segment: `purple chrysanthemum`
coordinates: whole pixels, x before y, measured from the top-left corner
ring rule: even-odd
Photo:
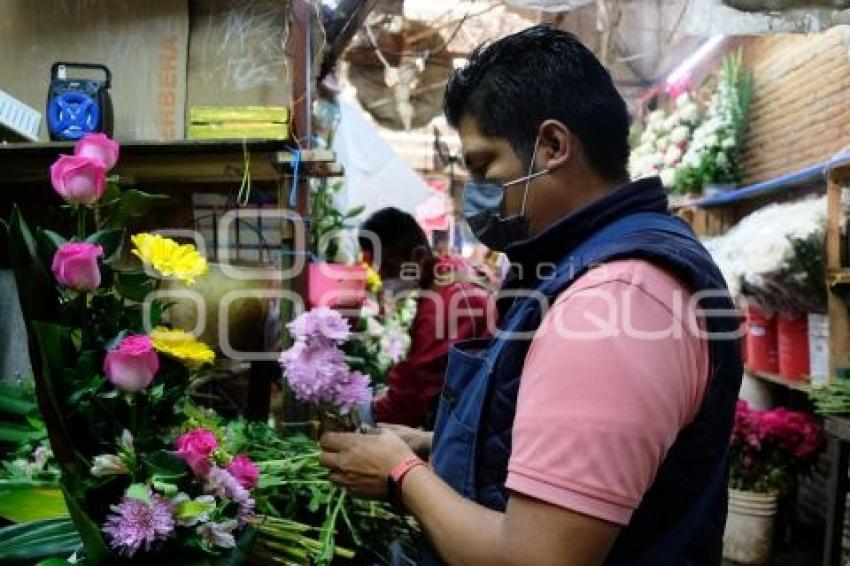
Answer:
[[[338,343],[344,343],[350,336],[350,327],[348,322],[336,311],[326,307],[317,307],[300,315],[287,326],[296,340],[307,340],[318,337],[323,337]]]
[[[324,339],[314,338],[307,341],[298,341],[289,349],[283,353],[280,360],[285,372],[285,376],[289,385],[297,399],[302,402],[317,403],[326,403],[333,402],[336,384],[347,376],[349,368],[346,362],[344,353],[334,344]]]
[[[371,399],[372,393],[369,386],[370,380],[368,376],[358,371],[354,371],[349,373],[346,379],[341,381],[337,386],[335,404],[340,410],[344,414],[361,404],[367,402]]]
[[[227,499],[239,505],[237,514],[237,518],[241,524],[254,515],[255,501],[250,495],[249,490],[245,489],[237,479],[225,469],[217,467],[212,467],[205,479],[204,490],[207,494],[213,495],[222,499]]]
[[[102,528],[103,532],[109,536],[111,547],[123,555],[131,557],[143,546],[145,551],[149,551],[155,542],[167,539],[174,532],[174,521],[172,515],[172,506],[167,500],[156,494],[151,493],[151,502],[149,503],[136,499],[124,497],[120,504],[111,506],[112,513],[107,519]]]

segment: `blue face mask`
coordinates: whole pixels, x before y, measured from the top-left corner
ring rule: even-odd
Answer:
[[[548,173],[548,169],[532,173],[536,156],[537,142],[535,146],[527,175],[505,183],[493,181],[471,179],[465,183],[463,195],[463,214],[473,233],[480,242],[495,251],[505,251],[510,244],[527,239],[529,235],[529,226],[525,211],[529,187],[531,180]],[[520,213],[506,218],[501,216],[500,207],[507,188],[525,182],[525,191]]]

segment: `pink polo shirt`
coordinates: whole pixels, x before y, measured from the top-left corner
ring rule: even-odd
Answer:
[[[513,445],[507,482],[508,489],[587,515],[626,526],[681,429],[692,421],[703,399],[708,379],[707,342],[699,334],[700,323],[695,308],[689,305],[691,294],[673,276],[644,260],[623,260],[600,265],[581,277],[555,301],[534,337],[523,368],[513,431]]]

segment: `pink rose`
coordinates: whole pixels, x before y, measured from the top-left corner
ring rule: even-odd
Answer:
[[[81,292],[89,292],[99,288],[101,281],[101,275],[98,265],[98,258],[104,255],[102,246],[84,242],[71,242],[61,244],[54,255],[52,263],[52,272],[57,282],[64,287]]]
[[[103,195],[106,184],[106,170],[100,162],[88,157],[62,155],[50,168],[52,186],[60,196],[69,203],[79,204],[90,206]]]
[[[118,159],[119,153],[119,144],[102,133],[95,134],[87,134],[76,143],[75,148],[75,155],[89,158],[100,163],[105,170],[111,170],[115,165]]]
[[[256,486],[259,476],[259,469],[247,456],[240,454],[233,458],[226,470],[246,489],[251,489]]]
[[[110,382],[117,388],[126,392],[134,392],[142,390],[150,384],[159,368],[159,361],[151,339],[144,335],[136,335],[124,338],[116,349],[109,351],[106,356],[103,368]]]
[[[177,454],[186,462],[196,475],[200,476],[204,476],[208,474],[211,468],[210,458],[218,446],[217,440],[213,432],[206,429],[195,429],[180,436],[176,441],[176,445]]]

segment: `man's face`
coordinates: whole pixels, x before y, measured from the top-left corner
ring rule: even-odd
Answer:
[[[523,162],[506,139],[485,136],[480,130],[474,118],[466,114],[461,120],[458,129],[462,144],[464,158],[470,177],[506,183],[528,175],[530,162]],[[501,216],[506,217],[521,214],[526,184],[522,182],[507,188],[501,204]],[[533,213],[532,208],[534,188],[542,179],[531,180],[525,215],[530,218]]]

